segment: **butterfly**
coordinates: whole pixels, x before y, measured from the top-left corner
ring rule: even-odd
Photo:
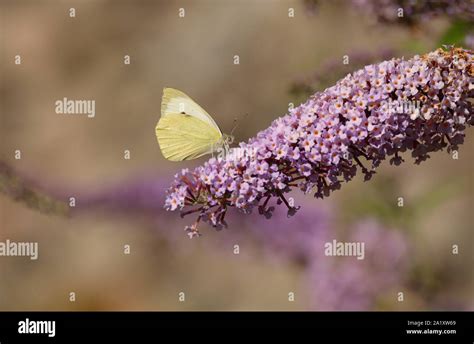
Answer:
[[[161,107],[161,117],[156,126],[155,132],[162,154],[167,160],[174,161],[192,160],[220,149],[225,148],[227,152],[229,147],[234,138],[230,135],[223,134],[218,126],[210,115],[187,95],[179,90],[171,88],[164,88],[163,93]]]

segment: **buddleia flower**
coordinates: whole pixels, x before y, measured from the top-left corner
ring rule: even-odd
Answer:
[[[409,151],[417,164],[429,158],[430,153],[445,149],[449,151],[456,150],[463,141],[466,127],[474,123],[472,99],[474,95],[474,61],[472,51],[452,47],[407,59],[393,59],[367,66],[347,76],[322,92],[317,92],[301,105],[290,110],[288,114],[273,121],[272,125],[247,141],[239,144],[238,151],[249,154],[235,154],[236,148],[230,150],[226,156],[211,159],[193,170],[183,170],[175,176],[175,180],[167,193],[165,208],[169,210],[180,210],[182,215],[195,214],[197,218],[193,225],[187,228],[190,236],[198,235],[198,223],[203,220],[215,227],[226,226],[225,217],[228,209],[233,207],[246,214],[256,209],[262,214],[269,216],[274,203],[287,205],[289,215],[293,215],[298,208],[287,200],[285,195],[295,187],[318,198],[324,198],[350,180],[361,170],[366,180],[370,179],[381,162],[389,158],[391,164],[399,165],[403,160],[401,153]]]

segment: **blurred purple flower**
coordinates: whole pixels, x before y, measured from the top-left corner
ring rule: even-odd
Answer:
[[[332,208],[313,199],[313,202],[305,202],[306,207],[301,210],[298,216],[290,217],[280,208],[275,210],[271,221],[260,216],[254,215],[246,218],[253,235],[262,245],[268,256],[289,261],[297,262],[306,266],[314,259],[318,258],[324,250],[324,243],[332,239],[334,235],[334,218]]]
[[[148,212],[154,213],[163,211],[163,204],[165,197],[166,181],[155,177],[138,177],[134,177],[90,192],[82,192],[78,194],[77,199],[78,199],[76,211],[80,211],[99,207],[117,210]]]
[[[450,18],[457,18],[461,19],[474,20],[474,7],[471,1],[461,0],[371,0],[352,0],[353,4],[362,11],[367,12],[371,16],[376,17],[378,21],[388,23],[402,23],[412,25],[422,21],[428,20],[438,16],[447,16]],[[399,9],[403,9],[403,16],[400,15]]]
[[[385,295],[385,292],[403,284],[408,265],[407,253],[408,247],[406,237],[399,231],[389,229],[372,219],[363,220],[347,226],[344,232],[348,235],[342,235],[336,231],[337,225],[334,210],[326,203],[306,200],[298,216],[288,218],[281,208],[275,210],[272,222],[256,215],[246,217],[244,221],[240,222],[238,231],[230,230],[225,239],[240,242],[239,238],[253,237],[266,253],[266,257],[271,260],[295,263],[303,267],[303,282],[309,294],[308,308],[316,310],[368,310],[373,308],[378,298]],[[334,241],[364,244],[364,256],[361,260],[354,256],[326,256],[326,245]]]
[[[307,281],[310,291],[312,308],[320,310],[367,310],[373,308],[378,296],[402,283],[404,275],[407,269],[407,242],[403,235],[399,232],[385,228],[373,220],[365,220],[354,225],[348,230],[350,234],[346,241],[364,243],[365,251],[365,256],[363,260],[358,260],[353,257],[336,257],[321,255],[311,260],[307,270]]]
[[[296,186],[307,194],[315,189],[315,196],[321,198],[340,188],[342,182],[350,181],[356,174],[359,166],[368,181],[373,174],[376,167],[388,157],[392,157],[391,163],[398,165],[404,160],[398,154],[411,149],[416,164],[426,160],[431,152],[444,149],[455,150],[463,141],[466,124],[474,124],[472,104],[468,99],[474,97],[474,59],[471,51],[455,48],[445,51],[439,49],[434,52],[408,60],[394,59],[366,67],[347,76],[334,86],[312,96],[303,104],[291,110],[289,114],[274,121],[269,128],[259,133],[247,143],[240,143],[240,150],[249,154],[235,154],[235,148],[224,158],[212,158],[202,166],[190,171],[186,169],[179,174],[168,192],[165,204],[167,210],[182,210],[186,205],[196,207],[181,214],[198,213],[197,221],[187,229],[191,237],[198,234],[197,225],[202,219],[215,227],[226,226],[225,217],[228,207],[235,207],[248,214],[257,206],[261,214],[271,216],[269,202],[273,197],[287,206],[289,215],[293,215],[297,209],[286,200],[284,194]],[[419,105],[411,111],[390,106],[394,102]],[[368,168],[362,163],[363,158],[372,163]]]

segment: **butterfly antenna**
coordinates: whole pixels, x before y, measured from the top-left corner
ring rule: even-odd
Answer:
[[[237,127],[238,125],[238,123],[237,118],[234,118],[233,123],[233,127],[230,133],[231,137],[233,134],[233,133]]]
[[[238,119],[236,118],[234,118],[234,125],[231,131],[230,135],[231,135],[232,137],[233,133],[238,126]],[[248,112],[247,114],[246,112],[245,117],[248,116]]]

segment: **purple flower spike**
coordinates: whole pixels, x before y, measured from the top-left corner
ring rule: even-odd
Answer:
[[[276,119],[269,128],[260,132],[246,143],[240,143],[240,147],[231,149],[227,156],[211,159],[193,171],[183,170],[177,177],[168,192],[165,206],[167,210],[181,209],[184,214],[197,213],[198,219],[187,231],[198,233],[197,222],[204,221],[216,227],[224,225],[226,212],[229,207],[235,207],[245,213],[249,213],[257,206],[260,213],[271,216],[270,200],[275,198],[286,205],[291,216],[295,211],[295,205],[283,195],[296,186],[305,193],[314,192],[316,197],[322,198],[341,187],[342,182],[350,181],[360,168],[367,181],[372,176],[376,167],[389,156],[392,164],[397,165],[403,161],[398,153],[410,150],[416,164],[429,158],[429,153],[443,149],[454,150],[463,142],[466,125],[474,123],[472,102],[468,99],[474,97],[474,60],[472,51],[451,47],[447,52],[440,49],[422,56],[416,56],[410,60],[394,59],[366,67],[347,76],[331,87],[310,97],[306,102],[291,110],[286,116]]]

